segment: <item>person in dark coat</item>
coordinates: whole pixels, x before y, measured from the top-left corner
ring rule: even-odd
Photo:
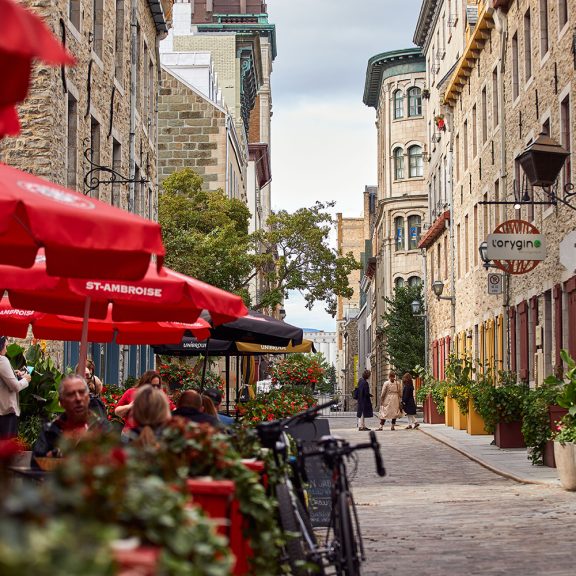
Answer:
[[[405,373],[402,378],[402,382],[403,386],[402,391],[402,402],[403,408],[408,420],[408,424],[407,428],[410,429],[419,427],[419,424],[416,420],[416,404],[414,398],[414,387],[412,377],[410,373]]]
[[[211,415],[203,411],[202,396],[197,392],[193,390],[186,390],[181,395],[178,402],[177,409],[172,412],[172,416],[182,416],[195,423],[207,423],[218,429],[221,425],[221,424],[216,416]]]
[[[373,417],[373,409],[370,390],[368,380],[371,374],[370,370],[365,370],[358,382],[358,397],[357,416],[359,419],[359,430],[364,431],[371,430],[365,426],[365,418],[369,418]]]

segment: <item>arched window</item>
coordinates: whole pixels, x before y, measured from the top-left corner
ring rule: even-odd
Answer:
[[[418,215],[412,215],[408,217],[408,228],[409,248],[410,250],[418,248],[418,244],[420,240],[421,234],[421,217]]]
[[[394,149],[393,153],[394,169],[394,179],[399,180],[404,178],[404,165],[403,167],[404,161],[403,152],[402,148],[399,147]]]
[[[423,165],[422,148],[417,145],[409,147],[408,151],[409,165],[409,177],[423,177]]]
[[[393,95],[394,115],[394,119],[404,118],[404,96],[402,90],[396,90]]]
[[[405,283],[404,279],[400,277],[397,277],[394,282],[395,286],[395,288],[400,288],[404,287]]]
[[[408,279],[408,285],[411,287],[415,287],[421,285],[421,278],[420,278],[417,276],[413,276]]]
[[[407,91],[408,99],[408,117],[418,116],[422,116],[422,104],[421,89],[417,87],[412,87]]]
[[[395,227],[395,246],[396,251],[405,250],[405,243],[404,236],[405,238],[404,226],[404,217],[398,217],[394,219]]]

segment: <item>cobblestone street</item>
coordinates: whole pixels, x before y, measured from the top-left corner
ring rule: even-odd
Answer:
[[[558,487],[518,483],[493,473],[454,450],[419,431],[405,430],[406,422],[400,422],[400,428],[393,432],[388,429],[378,434],[388,475],[382,479],[376,475],[371,451],[360,453],[356,473],[350,466],[350,474],[364,536],[367,558],[363,576],[443,575],[570,576],[576,574],[572,553],[573,535],[576,531],[576,493],[567,492]],[[341,435],[353,442],[362,441],[368,433],[355,430],[355,418],[339,417],[330,419],[331,432]],[[366,424],[374,428],[375,419]]]

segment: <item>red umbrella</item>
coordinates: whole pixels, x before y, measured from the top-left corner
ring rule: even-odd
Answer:
[[[0,290],[8,290],[11,304],[18,308],[83,317],[87,302],[89,306],[88,317],[104,319],[108,312],[108,305],[112,303],[112,319],[119,322],[134,321],[175,321],[194,322],[202,311],[209,311],[213,324],[219,324],[235,320],[247,314],[247,310],[240,297],[195,279],[165,268],[160,271],[151,263],[144,278],[135,282],[72,279],[49,276],[46,272],[46,259],[40,254],[32,268],[25,270],[11,266],[0,266]]]
[[[202,340],[208,338],[210,334],[210,324],[201,318],[192,323],[160,322],[113,322],[110,312],[104,320],[89,320],[87,326],[87,341],[105,343],[112,342],[115,337],[116,344],[147,344],[154,345],[168,341],[172,344],[180,343],[185,333],[189,332],[195,335],[197,339]],[[2,298],[0,302],[0,334],[23,338],[27,335],[28,328],[31,327],[35,338],[51,340],[81,341],[84,320],[78,318],[19,309],[11,307],[6,298]]]
[[[152,255],[157,255],[157,264],[160,268],[165,253],[159,224],[6,165],[0,165],[0,263],[27,268],[34,264],[39,247],[43,246],[45,250],[47,274],[62,277],[119,279],[137,280],[145,276]]]
[[[5,134],[19,134],[19,125],[15,105],[25,99],[28,91],[32,62],[35,58],[49,65],[71,65],[75,62],[73,57],[52,34],[50,30],[39,17],[18,3],[11,0],[0,0],[0,76],[2,83],[0,90],[0,137]]]

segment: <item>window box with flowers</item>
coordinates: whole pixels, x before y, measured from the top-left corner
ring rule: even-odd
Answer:
[[[436,128],[441,131],[445,131],[446,127],[445,118],[443,114],[442,114],[435,116],[434,120],[435,122]]]

